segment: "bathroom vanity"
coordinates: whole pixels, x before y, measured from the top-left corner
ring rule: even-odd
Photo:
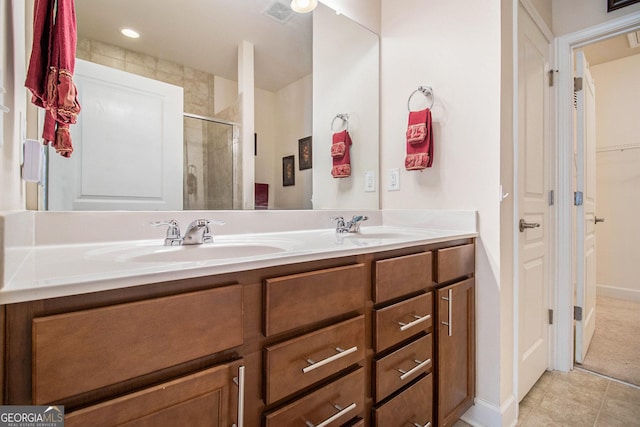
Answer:
[[[107,279],[101,289],[79,294],[71,287],[59,295],[7,303],[0,310],[4,364],[2,395],[3,404],[64,404],[66,426],[151,426],[171,424],[226,426],[358,426],[452,425],[473,403],[475,388],[475,232],[442,230],[421,237],[417,230],[377,227],[375,233],[344,237],[345,242],[321,230],[314,239],[331,242],[327,251],[258,255],[247,262],[220,263],[220,270],[191,269],[183,262],[173,264],[183,277],[144,282],[137,276],[114,278],[118,285],[111,288]]]

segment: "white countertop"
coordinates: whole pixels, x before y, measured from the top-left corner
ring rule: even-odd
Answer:
[[[452,225],[451,214],[448,220],[433,222],[432,212],[421,220],[413,213],[403,219],[404,213],[395,212],[384,218],[372,218],[371,225],[363,224],[360,233],[337,233],[331,228],[320,228],[305,230],[216,235],[213,243],[194,246],[164,247],[162,238],[121,241],[107,241],[60,243],[4,246],[4,281],[0,293],[0,303],[4,304],[108,290],[165,281],[236,272],[287,264],[376,252],[461,238],[476,237],[475,224],[475,212],[468,212],[469,217],[457,212],[462,222],[452,229],[438,227]],[[423,223],[427,218],[432,226]],[[399,222],[410,226],[397,226]],[[291,220],[290,212],[285,215]]]

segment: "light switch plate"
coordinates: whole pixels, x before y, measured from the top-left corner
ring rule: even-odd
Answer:
[[[388,170],[388,181],[387,190],[390,191],[399,191],[400,189],[400,170],[397,168],[392,169]]]
[[[375,192],[376,187],[375,182],[375,175],[373,171],[366,171],[364,172],[365,180],[365,192]]]

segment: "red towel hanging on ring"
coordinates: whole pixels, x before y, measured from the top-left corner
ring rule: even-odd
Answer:
[[[70,157],[73,149],[68,125],[76,123],[76,118],[81,109],[77,97],[77,90],[72,78],[74,73],[77,36],[77,30],[74,0],[36,0],[34,10],[34,30],[33,45],[25,85],[32,93],[32,103],[46,109],[43,137],[45,145],[51,143],[56,152],[65,157]]]
[[[432,117],[431,110],[428,108],[418,111],[410,111],[409,116],[408,125],[406,133],[406,151],[405,166],[406,170],[421,170],[432,166],[433,162],[433,140]]]
[[[347,130],[342,130],[344,131],[334,133],[331,149],[332,162],[333,164],[331,173],[334,178],[343,178],[351,176],[350,157],[350,147],[353,143]]]

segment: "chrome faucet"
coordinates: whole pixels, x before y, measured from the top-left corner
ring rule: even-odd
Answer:
[[[368,219],[368,217],[360,215],[354,215],[350,221],[345,221],[342,216],[332,217],[331,220],[336,221],[336,233],[358,233],[360,230],[360,226],[362,222]]]
[[[165,246],[177,246],[181,245],[182,241],[180,230],[179,226],[176,220],[170,220],[166,221],[159,221],[151,222],[151,225],[156,227],[165,225],[168,226],[166,236],[164,243]]]
[[[201,219],[196,219],[190,223],[183,237],[181,237],[179,225],[176,220],[152,222],[151,225],[156,226],[168,225],[167,234],[164,243],[165,246],[189,245],[199,245],[205,243],[213,243],[213,236],[211,232],[210,224],[224,225],[224,221]]]

